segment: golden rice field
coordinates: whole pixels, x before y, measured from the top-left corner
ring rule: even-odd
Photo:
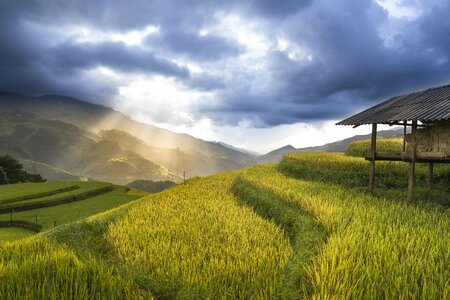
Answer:
[[[139,294],[132,280],[118,274],[117,269],[93,258],[83,261],[78,258],[72,250],[63,245],[42,237],[38,239],[30,238],[20,242],[0,244],[0,299],[105,299],[138,299]]]
[[[325,299],[333,298],[344,299],[367,298],[400,299],[450,299],[450,211],[447,207],[432,203],[424,204],[420,203],[410,204],[405,201],[394,201],[381,197],[375,197],[358,189],[353,189],[337,184],[332,184],[315,181],[299,180],[281,173],[274,164],[249,168],[243,171],[240,176],[242,180],[268,193],[276,194],[287,202],[298,204],[306,211],[314,215],[318,222],[326,228],[329,234],[327,241],[307,269],[313,292],[310,298]],[[345,165],[349,158],[340,155],[320,154],[293,154],[288,156],[286,164],[312,164],[319,168],[325,169],[332,165],[330,173],[341,163]],[[293,168],[298,172],[302,170]]]
[[[260,217],[247,207],[238,206],[230,190],[235,174],[229,173],[203,178],[194,179],[167,192],[162,193],[131,209],[126,217],[111,225],[108,230],[108,240],[119,261],[137,272],[138,276],[143,279],[141,284],[148,286],[155,294],[166,298],[213,299],[222,298],[235,299],[264,298],[269,299],[274,297],[280,288],[281,280],[285,267],[292,253],[292,249],[287,238],[275,224]]]
[[[337,154],[291,154],[279,164],[254,166],[242,170],[189,180],[161,193],[148,196],[82,221],[47,230],[35,236],[14,242],[0,243],[0,299],[161,299],[450,299],[450,217],[449,192],[445,190],[446,170],[437,170],[441,182],[438,193],[420,192],[413,204],[403,200],[404,188],[399,179],[388,174],[403,175],[405,165],[395,163],[380,164],[380,182],[374,194],[369,193],[364,182],[368,164],[364,159]]]
[[[385,138],[383,139],[377,139],[377,152],[403,152],[403,138]],[[371,140],[358,140],[360,141],[355,141],[350,144],[345,153],[347,156],[363,157],[370,154],[371,148]]]

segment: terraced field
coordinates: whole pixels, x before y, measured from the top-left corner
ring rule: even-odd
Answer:
[[[13,239],[31,235],[36,231],[45,230],[63,224],[69,223],[106,210],[139,198],[143,193],[130,194],[127,187],[114,186],[110,183],[94,182],[50,182],[46,183],[29,183],[0,186],[0,230],[0,240],[15,240]]]
[[[20,183],[9,185],[0,185],[0,203],[4,203],[13,202],[22,198],[33,198],[45,196],[45,194],[54,192],[56,193],[62,189],[78,186],[72,182],[46,182],[45,184],[39,183]]]
[[[0,298],[71,298],[75,297],[121,299],[237,299],[357,299],[362,298],[385,299],[450,299],[450,293],[450,227],[449,192],[445,185],[447,173],[444,167],[436,174],[440,182],[435,193],[420,187],[413,204],[405,201],[406,193],[403,182],[398,176],[407,176],[401,164],[380,164],[379,184],[373,194],[367,191],[365,179],[368,164],[364,159],[335,154],[294,154],[288,156],[279,164],[255,166],[239,171],[192,179],[159,194],[151,195],[77,222],[45,231],[33,237],[0,245]],[[84,200],[52,208],[82,203]]]

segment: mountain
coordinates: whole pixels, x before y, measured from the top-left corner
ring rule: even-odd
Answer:
[[[178,148],[163,148],[150,146],[143,140],[136,137],[125,131],[116,129],[112,130],[103,130],[99,132],[99,135],[106,140],[115,142],[124,149],[133,151],[154,162],[164,166],[181,174],[185,174],[187,177],[207,175],[216,173],[220,171],[230,170],[242,168],[242,164],[230,159],[219,157],[210,157],[191,150],[185,150]]]
[[[309,147],[303,148],[295,148],[290,145],[274,150],[266,154],[262,155],[257,158],[259,164],[266,163],[277,162],[282,159],[284,154],[288,153],[297,152],[344,152],[347,148],[353,141],[369,139],[371,138],[371,133],[366,135],[358,135],[342,140],[330,143],[320,146]],[[388,138],[403,137],[403,129],[397,129],[395,130],[391,130],[379,131],[377,134],[378,138]]]
[[[255,151],[245,149],[237,147],[221,142],[216,142],[219,144],[230,149],[243,153],[249,155],[253,157],[257,157],[261,155],[262,154]]]
[[[40,174],[44,178],[49,181],[79,181],[84,179],[81,177],[53,166],[44,163],[27,160],[20,160],[24,170],[29,173],[36,174]]]
[[[258,157],[257,160],[259,164],[275,162],[280,161],[285,153],[288,153],[295,152],[297,149],[291,145],[287,145],[280,148],[267,153]]]
[[[55,120],[47,120],[31,113],[16,112],[12,113],[0,113],[0,154],[9,154],[23,161],[32,161],[26,165],[30,168],[39,168],[43,173],[52,171],[51,176],[55,176],[59,180],[64,180],[67,176],[55,171],[59,170],[80,177],[88,178],[120,184],[126,184],[136,179],[180,181],[181,177],[174,172],[151,161],[132,151],[124,149],[116,142],[106,140],[95,134],[70,124]],[[44,165],[49,166],[44,170]]]
[[[49,120],[57,120],[74,125],[88,132],[97,133],[103,130],[119,129],[125,131],[142,140],[150,147],[178,150],[188,156],[193,165],[203,164],[206,159],[210,161],[207,171],[198,171],[192,168],[186,168],[186,172],[190,174],[204,175],[232,169],[237,169],[255,162],[254,156],[225,146],[219,143],[205,141],[185,134],[176,133],[148,124],[138,122],[119,112],[107,107],[82,101],[74,98],[54,95],[49,95],[34,97],[8,93],[0,93],[0,110],[9,112],[20,111],[33,113]]]

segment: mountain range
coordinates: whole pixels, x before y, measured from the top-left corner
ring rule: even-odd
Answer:
[[[284,154],[288,153],[297,152],[344,152],[347,148],[353,141],[371,139],[371,134],[366,135],[358,135],[342,140],[330,143],[320,146],[309,147],[303,148],[296,148],[291,145],[285,146],[260,156],[257,159],[259,163],[267,163],[276,162],[281,160]],[[403,136],[403,129],[397,129],[395,130],[385,130],[377,132],[377,138],[395,138]]]
[[[9,154],[19,159],[27,171],[41,174],[49,180],[67,180],[92,179],[112,182],[118,184],[126,184],[135,180],[168,180],[179,182],[184,178],[207,175],[229,170],[238,169],[251,164],[274,162],[279,161],[285,153],[291,152],[322,151],[343,151],[352,140],[364,139],[369,136],[359,136],[322,146],[299,149],[290,146],[286,146],[263,155],[250,150],[242,149],[224,143],[201,140],[186,134],[175,133],[149,124],[138,122],[111,108],[64,96],[50,95],[35,97],[9,93],[0,93],[0,154]],[[398,136],[398,131],[379,132],[381,137]]]

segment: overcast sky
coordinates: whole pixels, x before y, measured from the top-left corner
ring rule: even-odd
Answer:
[[[322,144],[359,133],[369,133],[369,128],[354,129],[334,126],[335,122],[389,97],[403,93],[450,82],[450,1],[428,0],[334,0],[299,0],[203,1],[140,0],[62,1],[58,0],[32,1],[0,1],[0,90],[30,95],[61,94],[113,107],[139,120],[209,140],[217,140],[263,152],[288,144],[298,147]]]

